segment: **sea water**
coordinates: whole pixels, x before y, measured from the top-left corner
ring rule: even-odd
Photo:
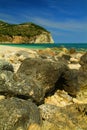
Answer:
[[[87,51],[87,43],[59,43],[49,44],[51,43],[47,44],[43,43],[45,44],[15,44],[11,43],[13,44],[0,44],[1,45],[7,45],[15,47],[29,48],[32,49],[43,49],[57,47],[64,47],[69,49],[74,48],[77,50],[81,50],[85,51],[83,50]]]

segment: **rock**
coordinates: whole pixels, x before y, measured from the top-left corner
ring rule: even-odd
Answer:
[[[18,75],[23,73],[29,77],[29,76],[33,76],[32,79],[36,78],[35,79],[36,82],[40,80],[41,87],[44,89],[45,93],[49,92],[50,94],[53,90],[54,91],[58,89],[63,89],[68,92],[68,93],[72,95],[76,95],[79,90],[78,77],[78,70],[72,70],[68,69],[66,65],[63,64],[65,63],[61,61],[57,62],[57,65],[54,61],[53,63],[46,60],[38,59],[30,59],[32,60],[26,59],[22,65],[20,67],[17,73],[18,73]],[[55,75],[50,75],[53,73]],[[26,71],[24,71],[25,69],[26,67]],[[40,76],[38,79],[38,75]],[[32,72],[30,71],[31,69],[32,71]],[[56,70],[55,68],[56,66]]]
[[[79,97],[77,98],[83,101],[85,100],[86,102],[87,98],[87,51],[85,54],[84,53],[80,59],[80,64],[81,66],[79,72],[79,81],[80,91],[77,96]]]
[[[18,61],[22,62],[22,61],[26,58],[22,55],[18,57]]]
[[[80,88],[80,90],[78,94],[77,93],[77,98],[82,101],[85,102],[87,102],[87,71],[80,70],[79,72],[78,79],[79,84]]]
[[[64,54],[63,53],[62,58],[68,61],[70,60],[71,56],[66,54]]]
[[[80,59],[81,69],[85,71],[87,71],[87,52],[83,55],[82,56]]]
[[[53,49],[47,48],[43,50],[38,50],[38,57],[43,59],[47,59],[53,61],[54,60],[55,52],[53,51],[51,50]]]
[[[4,53],[0,53],[0,59],[4,59],[5,55]]]
[[[14,69],[13,66],[11,66],[13,65],[8,62],[4,60],[0,60],[0,72],[1,70],[12,71],[13,73]]]
[[[0,91],[1,95],[3,92],[4,94],[7,93],[9,94],[10,90],[11,82],[12,77],[13,79],[13,72],[9,71],[0,71]],[[8,91],[8,89],[9,89],[9,90]]]
[[[28,99],[28,101],[20,99],[14,98],[9,98],[11,99],[6,99],[0,100],[0,130],[31,130],[29,129],[32,125],[33,123],[33,127],[35,125],[39,127],[41,124],[41,117],[38,109],[36,105],[30,101]]]
[[[16,97],[24,99],[26,99],[26,100],[30,98],[34,101],[38,103],[43,100],[44,94],[42,88],[41,89],[39,83],[37,83],[39,84],[35,83],[35,81],[28,78],[29,79],[25,79],[25,75],[22,75],[22,78],[20,78],[16,75],[9,71],[4,71],[0,73],[0,93],[8,97]]]
[[[62,51],[61,51],[54,56],[54,57],[56,60],[56,61],[60,60],[61,61],[62,60],[68,64],[70,61],[71,56],[66,53]]]
[[[60,79],[62,83],[63,82],[62,86],[63,87],[59,86],[70,94],[70,95],[75,96],[77,95],[77,93],[79,90],[80,89],[78,81],[78,70],[72,69],[70,69],[66,71],[61,75]]]
[[[46,56],[44,57],[54,56],[55,54],[54,50],[53,52],[52,49],[48,48],[44,49],[46,50],[38,50],[39,57],[40,56]]]
[[[73,53],[72,58],[78,59],[77,60],[79,61],[81,57],[84,53],[78,52],[74,54]]]
[[[57,106],[63,107],[67,105],[69,105],[73,103],[73,98],[69,95],[68,94],[68,93],[63,90],[58,90],[54,93],[55,94],[46,98],[45,99],[45,104],[49,104]]]
[[[18,57],[16,55],[12,55],[8,58],[9,60],[12,64],[17,64],[18,62]]]
[[[79,62],[78,59],[74,58],[70,58],[70,62],[74,64],[77,64]]]
[[[61,61],[53,62],[55,61],[44,60],[40,58],[33,59],[29,58],[28,58],[23,61],[18,70],[15,74],[9,71],[1,71],[0,74],[0,93],[2,93],[5,95],[20,97],[23,99],[27,99],[31,98],[36,104],[41,104],[44,99],[45,96],[47,96],[51,95],[57,91],[59,89],[67,91],[70,94],[74,96],[76,96],[77,93],[79,89],[78,82],[78,76],[77,71],[73,70],[69,70],[67,66],[61,59]]]
[[[79,70],[81,66],[79,63],[75,64],[69,63],[68,66],[70,69],[74,69]]]
[[[78,81],[80,86],[80,88],[87,85],[87,71],[84,71],[80,70],[79,73],[78,77]]]
[[[46,104],[44,104],[40,106],[39,107],[42,117],[43,121],[42,130],[62,130],[66,128],[68,130],[86,130],[87,128],[87,104],[75,104],[69,105],[65,107],[58,107],[54,105]]]
[[[36,51],[37,50],[33,50],[27,49],[29,50],[24,51],[26,50],[21,50],[17,52],[16,53],[15,55],[17,56],[19,61],[23,61],[25,59],[31,57],[29,58],[34,58],[38,57],[38,55]]]
[[[36,37],[35,41],[32,43],[54,43],[54,41],[50,33],[44,32],[43,33]]]
[[[5,96],[4,95],[0,95],[0,100],[6,99],[5,98]]]
[[[19,57],[22,55],[26,58],[29,56],[29,52],[24,50],[19,50],[21,51],[17,51],[15,55]]]
[[[56,63],[57,62],[53,62],[48,60],[39,59],[41,58],[33,59],[28,58],[26,59],[25,59],[19,68],[17,72],[18,77],[21,77],[23,81],[25,75],[25,79],[27,79],[26,83],[27,82],[29,82],[30,78],[34,81],[35,81],[36,84],[39,84],[40,87],[43,91],[45,95],[48,91],[49,93],[51,89],[51,92],[53,88],[54,89],[56,83],[60,76],[67,68],[66,64],[63,63],[65,62],[60,61]],[[21,76],[24,75],[23,77]]]
[[[75,48],[71,48],[69,51],[70,54],[72,54],[76,53],[76,49]]]
[[[68,53],[68,49],[64,47],[61,49],[61,50],[66,53]]]
[[[58,49],[61,51],[66,54],[67,52],[68,54],[68,49],[63,46],[62,46]]]

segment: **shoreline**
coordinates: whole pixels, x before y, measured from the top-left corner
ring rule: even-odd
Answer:
[[[17,44],[13,43],[15,44],[0,44],[0,46],[9,46],[16,47],[20,48],[18,47],[23,48],[36,49],[41,49],[52,48],[50,49],[55,48],[63,48],[72,49],[73,48],[77,50],[78,51],[87,51],[87,44],[85,43],[59,43],[49,44],[51,43],[47,44],[43,43],[45,44],[33,44],[35,43],[31,44]]]

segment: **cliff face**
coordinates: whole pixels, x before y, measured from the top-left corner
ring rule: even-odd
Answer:
[[[53,39],[50,33],[45,32],[36,37],[35,43],[54,43]]]
[[[47,31],[47,30],[40,26],[36,25],[32,23],[16,24],[10,24],[0,21],[0,43],[54,43],[54,42],[50,33],[50,32]]]

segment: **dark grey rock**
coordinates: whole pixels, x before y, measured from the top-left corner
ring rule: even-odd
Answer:
[[[41,58],[33,59],[28,58],[24,60],[24,61],[19,68],[17,72],[18,77],[19,77],[23,80],[25,76],[26,82],[26,83],[30,83],[29,82],[31,78],[31,83],[33,80],[36,84],[35,88],[33,89],[38,88],[38,84],[39,86],[39,90],[40,90],[39,92],[41,96],[41,98],[44,94],[44,96],[52,91],[54,91],[54,89],[58,89],[56,85],[57,80],[58,80],[62,73],[68,69],[67,65],[63,62],[62,61],[54,62],[53,62],[49,60],[39,59]],[[42,93],[43,91],[43,94]]]
[[[79,71],[74,69],[71,69],[70,71],[70,69],[66,71],[61,75],[62,82],[63,80],[63,86],[62,84],[63,89],[69,93],[70,95],[75,96],[77,95],[77,93],[80,89],[78,77],[79,75]]]
[[[71,56],[67,54],[63,54],[61,58],[68,61],[70,60]]]
[[[87,71],[87,52],[83,55],[82,56],[80,59],[80,63],[81,67],[82,70]]]
[[[36,83],[32,80],[28,78],[28,81],[25,76],[26,75],[22,75],[22,78],[20,78],[16,75],[9,71],[4,71],[0,73],[0,94],[2,94],[6,96],[14,97],[18,97],[23,99],[27,99],[26,100],[30,98],[34,101],[37,102],[38,102],[42,101],[44,96],[43,91],[43,90],[40,86],[38,82],[38,84]]]
[[[32,124],[42,125],[41,124],[41,119],[39,111],[36,105],[30,101],[27,101],[15,98],[11,98],[9,99],[5,99],[0,101],[0,130],[21,130],[19,129],[24,130],[28,130],[28,127]]]
[[[79,77],[78,75],[79,79],[78,77],[79,81],[80,91],[81,95],[84,95],[84,93],[87,93],[87,52],[83,55],[82,56],[80,59],[80,63],[81,67],[79,71]],[[86,96],[87,96],[87,95],[86,94]]]
[[[8,62],[4,60],[0,60],[0,71],[4,70],[8,71],[12,71],[13,73],[14,69],[12,65],[13,64],[11,64]]]
[[[53,88],[56,82],[62,73],[63,72],[67,69],[67,67],[65,63],[61,61],[57,62],[52,62],[47,60],[39,59],[41,58],[33,59],[28,58],[24,60],[24,61],[19,68],[17,72],[17,75],[20,77],[22,77],[22,74],[24,74],[26,78],[24,79],[28,79],[29,77],[34,80],[35,80],[35,82],[39,83],[44,90],[46,92],[50,90],[52,88]]]
[[[62,73],[60,77],[57,81],[55,85],[56,87],[57,85],[57,89],[64,90],[67,92],[69,93],[67,94],[70,94],[72,96],[76,96],[78,91],[80,90],[78,79],[78,70],[70,69],[68,69]]]
[[[87,86],[87,71],[83,71],[81,70],[79,71],[78,80],[80,88],[86,86]]]

